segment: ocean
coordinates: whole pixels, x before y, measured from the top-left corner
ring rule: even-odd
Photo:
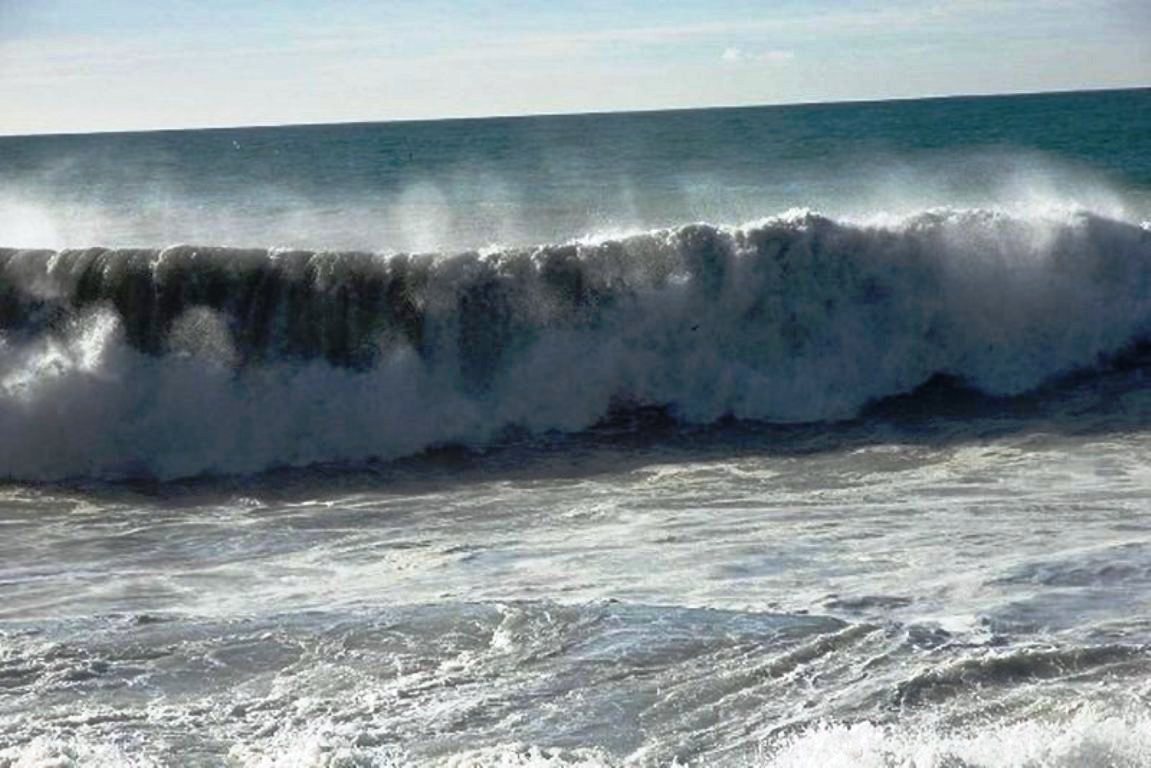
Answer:
[[[0,768],[39,766],[931,766],[1151,766],[1151,89],[1121,91],[618,114],[0,138]]]

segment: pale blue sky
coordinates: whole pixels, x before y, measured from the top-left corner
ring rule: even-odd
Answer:
[[[62,132],[170,127],[422,118],[754,104],[1151,85],[1151,0],[979,0],[854,2],[850,0],[688,0],[638,1],[356,0],[249,2],[234,0],[0,0],[0,133]]]

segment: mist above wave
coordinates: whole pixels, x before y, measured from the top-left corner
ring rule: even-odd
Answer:
[[[873,401],[913,390],[937,375],[951,376],[989,395],[1018,395],[1066,373],[1096,366],[1147,338],[1151,329],[1151,233],[1146,226],[1081,211],[1025,216],[987,210],[941,209],[864,225],[797,211],[740,228],[698,224],[622,237],[479,253],[411,256],[181,246],[154,250],[0,251],[0,429],[18,438],[0,446],[0,474],[22,478],[247,473],[274,466],[397,457],[444,443],[484,443],[511,426],[535,432],[586,429],[620,405],[663,407],[685,421],[704,423],[728,416],[788,423],[847,419]]]
[[[1151,206],[1146,186],[1077,159],[1019,148],[955,147],[927,153],[845,143],[788,143],[754,154],[744,142],[709,136],[718,155],[696,162],[669,153],[661,142],[647,145],[628,135],[589,154],[588,138],[581,135],[578,148],[550,147],[530,161],[423,157],[421,162],[356,154],[353,162],[328,153],[298,156],[274,141],[260,150],[240,138],[213,146],[214,163],[204,164],[202,154],[184,156],[179,134],[168,147],[112,145],[104,154],[61,145],[0,175],[0,245],[57,249],[100,245],[123,248],[186,242],[229,246],[417,252],[450,252],[494,244],[504,247],[563,241],[590,233],[614,237],[700,220],[729,227],[794,206],[816,209],[839,220],[868,221],[877,210],[903,219],[931,207],[995,209],[1028,218],[1037,212],[1081,208],[1115,219],[1146,219]],[[285,157],[308,158],[303,169],[285,164]]]

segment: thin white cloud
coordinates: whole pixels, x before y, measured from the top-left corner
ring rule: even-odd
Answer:
[[[789,50],[768,50],[756,52],[749,52],[737,47],[728,47],[721,53],[721,60],[728,63],[770,63],[777,64],[786,62],[795,58],[794,52]]]
[[[445,46],[443,39],[434,39],[422,52],[413,53],[408,43],[419,35],[413,29],[370,29],[335,26],[235,47],[221,45],[220,40],[190,38],[186,35],[167,40],[148,38],[110,40],[98,37],[0,39],[0,71],[9,79],[91,78],[110,71],[126,71],[152,64],[198,68],[207,62],[306,55],[317,66],[322,58],[361,65],[497,62],[531,59],[573,59],[590,56],[602,48],[623,46],[668,47],[691,41],[721,43],[725,39],[770,35],[771,39],[799,44],[812,41],[865,36],[875,33],[911,35],[964,23],[990,24],[1003,15],[1026,9],[1064,10],[1074,3],[1106,6],[1143,0],[956,0],[945,5],[926,7],[903,0],[873,7],[800,12],[739,19],[716,19],[684,24],[554,31],[490,39],[465,36]],[[753,51],[731,46],[720,54],[724,62],[784,63],[796,57],[792,50]]]

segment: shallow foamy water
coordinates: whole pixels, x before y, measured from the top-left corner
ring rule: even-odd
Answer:
[[[437,763],[456,765],[662,765],[673,761],[739,765],[1140,765],[1149,758],[1151,524],[1143,493],[1149,470],[1141,391],[1128,391],[1123,408],[1101,395],[1084,417],[1086,392],[1073,386],[1038,399],[986,405],[982,417],[921,417],[910,407],[834,429],[727,428],[691,431],[654,425],[354,470],[289,472],[247,480],[57,489],[10,488],[4,495],[0,622],[0,758],[9,764],[358,765]],[[1131,429],[1103,431],[1121,417]]]

